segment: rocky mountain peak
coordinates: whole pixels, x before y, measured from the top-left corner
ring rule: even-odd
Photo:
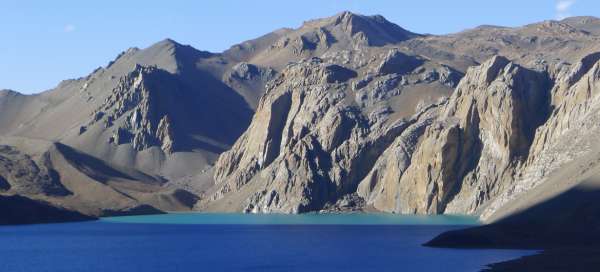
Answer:
[[[177,72],[181,72],[182,69],[195,69],[195,65],[199,59],[208,58],[215,54],[205,51],[200,51],[189,45],[183,45],[171,39],[167,38],[155,44],[144,50],[146,55],[145,57],[150,59],[153,58],[170,57],[177,67]],[[141,64],[151,65],[153,63],[145,62]],[[156,64],[160,67],[160,62]]]
[[[398,43],[419,36],[400,27],[388,21],[383,16],[366,16],[352,13],[346,11],[331,17],[307,21],[299,28],[291,31],[287,31],[279,37],[277,41],[269,47],[270,50],[283,51],[287,51],[286,56],[293,56],[307,58],[318,56],[322,53],[332,48],[343,49],[350,49],[368,46],[381,46]]]
[[[214,54],[204,51],[197,50],[191,46],[181,44],[171,39],[167,38],[143,49],[133,47],[121,53],[112,61],[107,65],[106,70],[111,69],[111,74],[116,77],[120,77],[134,69],[136,65],[151,66],[156,66],[156,67],[174,74],[186,71],[192,71],[196,69],[196,63],[201,59],[212,57]]]
[[[325,52],[335,52],[341,50],[349,50],[367,46],[380,46],[394,44],[419,36],[419,35],[406,30],[388,21],[381,15],[365,16],[346,11],[330,17],[311,20],[305,22],[298,28],[294,29],[290,28],[280,29],[262,36],[258,38],[235,45],[222,54],[228,60],[250,62],[279,70],[289,63],[313,57],[322,57]]]
[[[324,19],[313,21],[307,25],[325,28],[331,31],[339,30],[354,39],[362,40],[366,45],[373,46],[381,46],[387,44],[392,44],[412,38],[417,37],[417,34],[410,32],[387,20],[381,15],[368,16],[352,13],[347,10],[332,17]]]

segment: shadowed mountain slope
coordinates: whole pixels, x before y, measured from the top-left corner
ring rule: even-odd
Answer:
[[[29,199],[21,196],[0,196],[0,205],[2,209],[0,212],[0,225],[32,224],[33,223],[54,223],[93,220],[95,218],[75,212],[57,208],[48,203]]]

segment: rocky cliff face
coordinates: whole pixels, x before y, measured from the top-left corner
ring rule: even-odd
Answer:
[[[546,137],[539,133],[553,121],[552,115],[564,94],[556,95],[559,85],[570,85],[579,80],[581,70],[588,70],[594,55],[584,56],[595,51],[596,34],[590,31],[593,27],[578,20],[550,21],[514,28],[484,26],[447,36],[417,36],[404,33],[398,40],[386,39],[379,43],[363,42],[373,37],[374,29],[393,29],[382,27],[376,19],[343,13],[330,18],[308,22],[298,29],[279,32],[279,42],[267,49],[267,56],[255,55],[252,60],[261,63],[288,52],[301,59],[319,55],[325,65],[333,64],[356,72],[356,76],[345,79],[344,84],[328,79],[329,69],[301,60],[298,72],[288,66],[268,87],[266,95],[262,98],[250,127],[229,151],[221,155],[214,168],[216,185],[211,198],[214,207],[255,212],[300,212],[334,206],[345,199],[363,199],[357,202],[383,211],[405,213],[479,213],[486,209],[496,211],[500,203],[524,184],[521,179],[540,168],[533,163],[546,147],[539,147]],[[567,128],[554,126],[548,134],[561,133]],[[351,50],[333,51],[340,44],[350,45]],[[583,62],[568,72],[571,63],[583,57]],[[443,92],[441,86],[454,89],[452,94]],[[373,45],[392,47],[382,50],[375,50]]]
[[[600,131],[598,124],[600,108],[598,97],[598,84],[600,77],[600,54],[596,53],[587,56],[574,65],[563,67],[558,74],[555,85],[550,92],[551,111],[545,123],[537,129],[530,150],[530,155],[519,172],[515,177],[514,185],[508,190],[498,197],[482,215],[483,219],[495,219],[507,215],[500,208],[523,195],[534,188],[543,184],[561,172],[561,168],[584,159],[595,152],[597,140],[595,135]],[[569,180],[563,181],[563,185],[556,185],[560,187],[568,187],[567,184],[574,184],[593,167],[595,163],[589,162],[588,166],[569,174]],[[528,205],[528,201],[522,201],[522,209]]]
[[[180,92],[176,84],[170,84],[168,74],[154,67],[146,67],[137,65],[133,71],[121,79],[116,87],[97,110],[92,113],[92,118],[87,125],[80,128],[80,134],[84,134],[88,127],[100,122],[104,127],[113,129],[113,136],[109,138],[109,142],[117,145],[121,144],[130,143],[134,149],[141,151],[155,145],[160,146],[163,151],[170,153],[174,151],[175,145],[175,136],[168,112],[168,101],[164,101],[168,96],[163,95],[159,92]],[[160,87],[155,86],[159,81]]]
[[[405,213],[472,213],[495,197],[512,183],[516,168],[526,160],[535,130],[545,119],[548,109],[548,96],[549,80],[544,73],[532,71],[514,64],[501,57],[495,57],[480,66],[469,70],[447,102],[439,108],[439,116],[427,127],[413,152],[402,152],[407,146],[399,145],[383,156],[362,185],[360,194],[380,210]],[[398,153],[403,155],[401,161],[396,157]]]
[[[394,49],[379,53],[380,58],[375,58],[369,62],[360,61],[354,62],[351,54],[345,58],[342,53],[321,59],[316,58],[288,66],[279,77],[270,83],[258,107],[252,123],[230,151],[224,153],[216,163],[215,174],[218,189],[212,196],[212,201],[227,201],[231,194],[236,198],[241,198],[238,203],[243,210],[250,212],[302,212],[322,209],[325,205],[334,203],[346,195],[355,193],[358,185],[383,151],[409,126],[429,118],[437,98],[443,97],[462,75],[448,67],[413,56],[409,56]],[[414,95],[412,101],[401,105],[391,103],[403,95]],[[253,188],[247,195],[239,196],[238,192],[247,190],[243,188]],[[428,92],[413,94],[419,87],[427,88]],[[343,66],[336,62],[342,58],[347,60]]]
[[[373,91],[392,83],[400,75],[413,74],[426,64],[422,59],[407,56],[395,50],[383,55],[383,63],[367,65],[354,74],[316,60],[291,66],[274,82],[261,102],[250,128],[231,150],[221,156],[215,168],[215,178],[221,187],[213,196],[213,200],[235,198],[246,212],[302,212],[334,205],[349,195],[358,195],[366,205],[382,211],[404,213],[451,213],[470,214],[484,212],[484,216],[493,213],[506,202],[543,181],[545,174],[586,152],[586,145],[582,143],[568,151],[556,144],[563,136],[589,143],[590,136],[573,137],[574,128],[593,128],[594,96],[597,54],[591,54],[572,66],[526,68],[503,57],[494,57],[477,67],[469,69],[449,98],[436,103],[419,101],[413,115],[390,119],[398,109],[376,110],[366,105],[376,105],[379,100],[388,101],[401,91],[385,91],[380,95],[363,95],[360,89],[374,87]],[[434,77],[439,85],[447,82],[448,74]],[[417,82],[403,79],[408,87]],[[349,100],[350,93],[361,99]],[[371,71],[363,78],[363,70]],[[302,80],[286,80],[288,76]]]

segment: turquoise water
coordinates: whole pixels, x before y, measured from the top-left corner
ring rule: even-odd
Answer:
[[[270,215],[176,213],[163,215],[116,217],[89,222],[0,227],[0,272],[82,272],[109,271],[114,272],[211,271],[300,271],[323,272],[338,271],[342,272],[363,271],[439,271],[452,272],[479,271],[487,264],[507,260],[534,253],[533,251],[513,250],[477,250],[428,248],[421,245],[442,232],[460,228],[477,223],[476,218],[451,216],[403,216],[384,214]]]
[[[429,216],[409,215],[400,215],[377,213],[324,214],[313,213],[296,215],[282,214],[248,214],[204,213],[171,213],[162,215],[147,215],[115,217],[109,217],[100,219],[105,222],[130,223],[165,224],[222,224],[229,225],[233,224],[246,225],[477,225],[479,222],[476,217],[464,216],[442,215]]]

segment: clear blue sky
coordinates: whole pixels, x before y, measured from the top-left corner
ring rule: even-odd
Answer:
[[[159,1],[109,0],[93,1],[41,0],[37,1],[19,0],[0,0],[0,89],[7,88],[27,93],[34,93],[54,87],[62,79],[74,78],[86,75],[97,67],[105,65],[123,50],[135,46],[143,48],[167,37],[203,50],[219,52],[236,43],[257,37],[280,27],[298,27],[304,20],[330,16],[344,10],[348,10],[366,15],[381,14],[391,21],[413,32],[439,34],[455,32],[483,24],[512,26],[573,15],[585,15],[600,16],[600,0],[507,0],[495,1],[473,0],[409,0],[240,0],[189,1],[181,0]]]

